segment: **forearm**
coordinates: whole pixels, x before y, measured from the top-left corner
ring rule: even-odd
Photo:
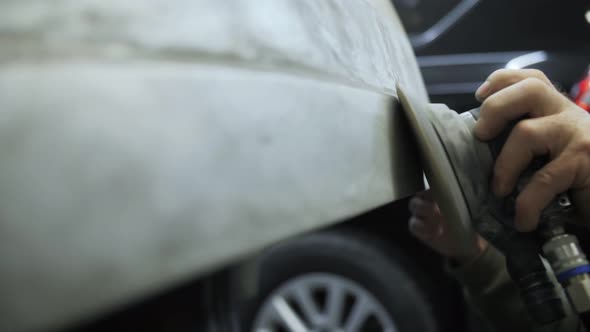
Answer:
[[[536,325],[530,317],[520,297],[518,289],[507,273],[504,255],[490,245],[477,259],[459,267],[451,268],[451,271],[463,285],[470,304],[474,306],[490,324],[494,331],[543,331],[568,332],[578,331],[578,322],[577,317],[573,316],[565,298],[563,298],[567,308],[568,317],[560,322],[541,327]]]

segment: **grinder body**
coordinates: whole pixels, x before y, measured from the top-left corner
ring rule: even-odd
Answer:
[[[573,207],[566,192],[555,198],[543,212],[539,227],[534,232],[524,233],[518,232],[513,226],[515,201],[517,196],[538,169],[546,163],[546,158],[536,158],[521,175],[514,191],[506,197],[499,198],[494,195],[489,185],[495,162],[513,126],[507,128],[491,142],[478,141],[473,134],[473,128],[479,117],[479,108],[460,114],[441,104],[422,104],[398,86],[398,94],[405,113],[412,128],[419,147],[425,172],[434,195],[443,213],[449,222],[450,231],[454,237],[467,244],[475,231],[483,236],[506,256],[508,272],[519,288],[523,300],[532,318],[542,325],[562,319],[565,315],[559,292],[549,275],[552,271],[547,270],[541,256],[546,257],[563,286],[567,290],[574,308],[580,313],[590,311],[590,267],[575,238],[564,232],[563,224],[573,218]]]
[[[497,198],[488,187],[495,160],[499,154],[512,128],[508,128],[492,141],[484,142],[475,139],[472,133],[475,124],[479,117],[479,108],[459,114],[442,105],[433,106],[429,117],[433,127],[444,148],[467,203],[473,227],[480,234],[506,255],[508,272],[520,290],[522,298],[531,316],[540,324],[547,324],[564,318],[565,313],[561,299],[540,256],[543,237],[538,232],[520,233],[514,227],[514,205],[517,195],[537,169],[544,164],[539,160],[535,161],[521,176],[515,190],[505,198]],[[558,224],[555,220],[546,228],[552,228]]]

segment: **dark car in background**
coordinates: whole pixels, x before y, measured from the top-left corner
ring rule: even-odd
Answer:
[[[451,109],[461,112],[477,106],[473,93],[492,71],[503,68],[519,69],[524,68],[534,68],[542,70],[560,88],[568,92],[577,81],[583,78],[590,63],[590,2],[582,0],[560,1],[544,0],[530,1],[490,0],[393,0],[414,49],[432,102],[448,104]]]

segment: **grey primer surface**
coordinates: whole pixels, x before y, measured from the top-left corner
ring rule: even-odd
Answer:
[[[287,236],[339,221],[420,190],[421,178],[393,90],[399,82],[427,101],[425,91],[409,43],[388,0],[287,0],[227,1],[5,0],[0,5],[0,331],[36,331],[65,326],[202,275]]]

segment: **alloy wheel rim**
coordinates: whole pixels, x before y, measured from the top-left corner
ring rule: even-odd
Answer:
[[[374,295],[362,286],[351,280],[335,274],[327,273],[311,273],[287,280],[264,300],[256,315],[253,326],[253,332],[347,332],[370,331],[398,332],[393,319],[381,303],[376,299]]]

